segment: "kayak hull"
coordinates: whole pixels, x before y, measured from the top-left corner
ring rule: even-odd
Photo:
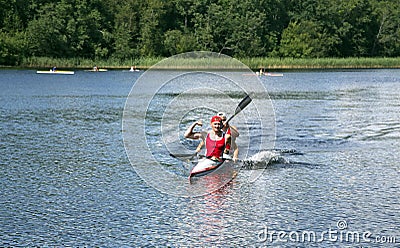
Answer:
[[[224,164],[224,161],[216,161],[206,158],[199,160],[197,164],[191,169],[190,173],[189,178],[196,176],[202,176],[212,172],[213,171],[214,171],[218,168],[223,164]]]
[[[284,75],[280,73],[266,73],[263,75],[273,77],[281,77]]]
[[[53,74],[68,75],[73,75],[74,73],[74,71],[63,71],[57,70],[55,71],[49,70],[47,71],[37,71],[37,74]]]

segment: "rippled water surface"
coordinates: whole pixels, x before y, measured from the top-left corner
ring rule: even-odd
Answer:
[[[37,75],[32,70],[0,70],[0,178],[1,189],[0,202],[0,246],[71,246],[75,247],[116,246],[254,246],[301,247],[376,246],[400,246],[400,185],[399,181],[400,169],[400,70],[378,70],[286,72],[283,77],[261,77],[262,82],[270,94],[275,110],[277,159],[269,164],[260,177],[252,184],[245,183],[252,169],[243,169],[231,183],[217,192],[206,196],[190,198],[176,197],[161,193],[146,184],[136,173],[126,155],[122,135],[122,115],[126,98],[131,88],[142,72],[111,71],[103,73],[76,72],[74,76],[48,75]],[[185,175],[177,160],[171,159],[164,161],[171,171]],[[132,163],[147,164],[138,155]],[[148,134],[158,133],[149,127]]]

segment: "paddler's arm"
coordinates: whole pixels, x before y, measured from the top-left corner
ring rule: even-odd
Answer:
[[[198,139],[202,137],[202,133],[200,132],[193,132],[193,128],[194,129],[196,125],[202,126],[202,122],[200,121],[196,121],[198,122],[193,123],[186,131],[184,135],[185,138],[194,139]]]
[[[225,148],[224,152],[225,154],[229,154],[229,153],[231,146],[231,136],[230,134],[226,134],[225,144]]]
[[[197,147],[196,150],[197,154],[198,153],[200,152],[204,144],[204,142],[202,139],[201,141]]]
[[[233,151],[233,161],[237,161],[238,159],[239,149],[235,141],[235,140],[239,135],[239,133],[237,127],[225,122],[223,125],[228,128],[229,132],[229,137],[230,139],[225,142],[228,143],[228,141],[231,145],[230,147]],[[228,154],[225,150],[224,152],[227,154]]]
[[[238,160],[239,150],[238,145],[237,147],[236,139],[239,135],[239,133],[237,127],[231,125],[230,127],[232,138],[232,142],[231,146],[233,150],[233,161],[237,161]]]
[[[239,133],[237,127],[235,126],[230,125],[229,128],[230,126],[231,131],[231,135],[235,137],[239,137]]]
[[[233,161],[237,161],[238,159],[239,150],[237,145],[236,142],[232,142],[232,147],[234,151],[233,154]]]

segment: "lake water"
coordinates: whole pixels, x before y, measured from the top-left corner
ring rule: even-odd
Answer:
[[[261,82],[268,91],[274,109],[275,157],[264,170],[242,169],[233,181],[216,192],[197,197],[181,197],[162,192],[146,183],[136,171],[136,167],[151,163],[140,156],[143,148],[140,141],[131,148],[124,146],[123,127],[124,107],[130,90],[143,72],[110,71],[99,73],[77,71],[74,76],[51,75],[38,75],[32,70],[0,70],[0,171],[1,183],[0,210],[0,246],[115,247],[160,246],[208,246],[347,247],[361,246],[374,247],[392,247],[400,245],[400,155],[400,70],[364,70],[285,72],[283,77],[261,77]],[[161,99],[154,99],[147,114],[146,131],[147,143],[157,151],[158,133],[156,118],[164,100],[175,96],[167,94]],[[154,181],[170,173],[182,178],[187,176],[181,161],[163,156],[162,164],[167,169],[160,175],[153,171]],[[248,176],[255,171],[261,172],[254,182],[248,183]],[[135,150],[136,159],[129,161],[126,150]],[[214,101],[216,96],[203,95],[205,101]],[[143,137],[143,133],[133,134],[133,140]],[[239,117],[235,124],[242,128]],[[138,98],[138,105],[147,104]],[[192,143],[187,143],[189,149],[196,146]],[[257,146],[257,140],[252,140],[252,146]],[[233,97],[239,102],[242,95]],[[244,140],[237,139],[241,146]]]

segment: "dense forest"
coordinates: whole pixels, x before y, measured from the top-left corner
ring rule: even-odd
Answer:
[[[260,57],[264,56],[302,58],[347,57],[400,57],[400,0],[394,0],[164,0],[0,0],[0,65],[19,65],[23,58],[34,57],[108,59],[124,60],[137,57],[168,56],[184,52],[198,50],[219,52],[236,57]]]

